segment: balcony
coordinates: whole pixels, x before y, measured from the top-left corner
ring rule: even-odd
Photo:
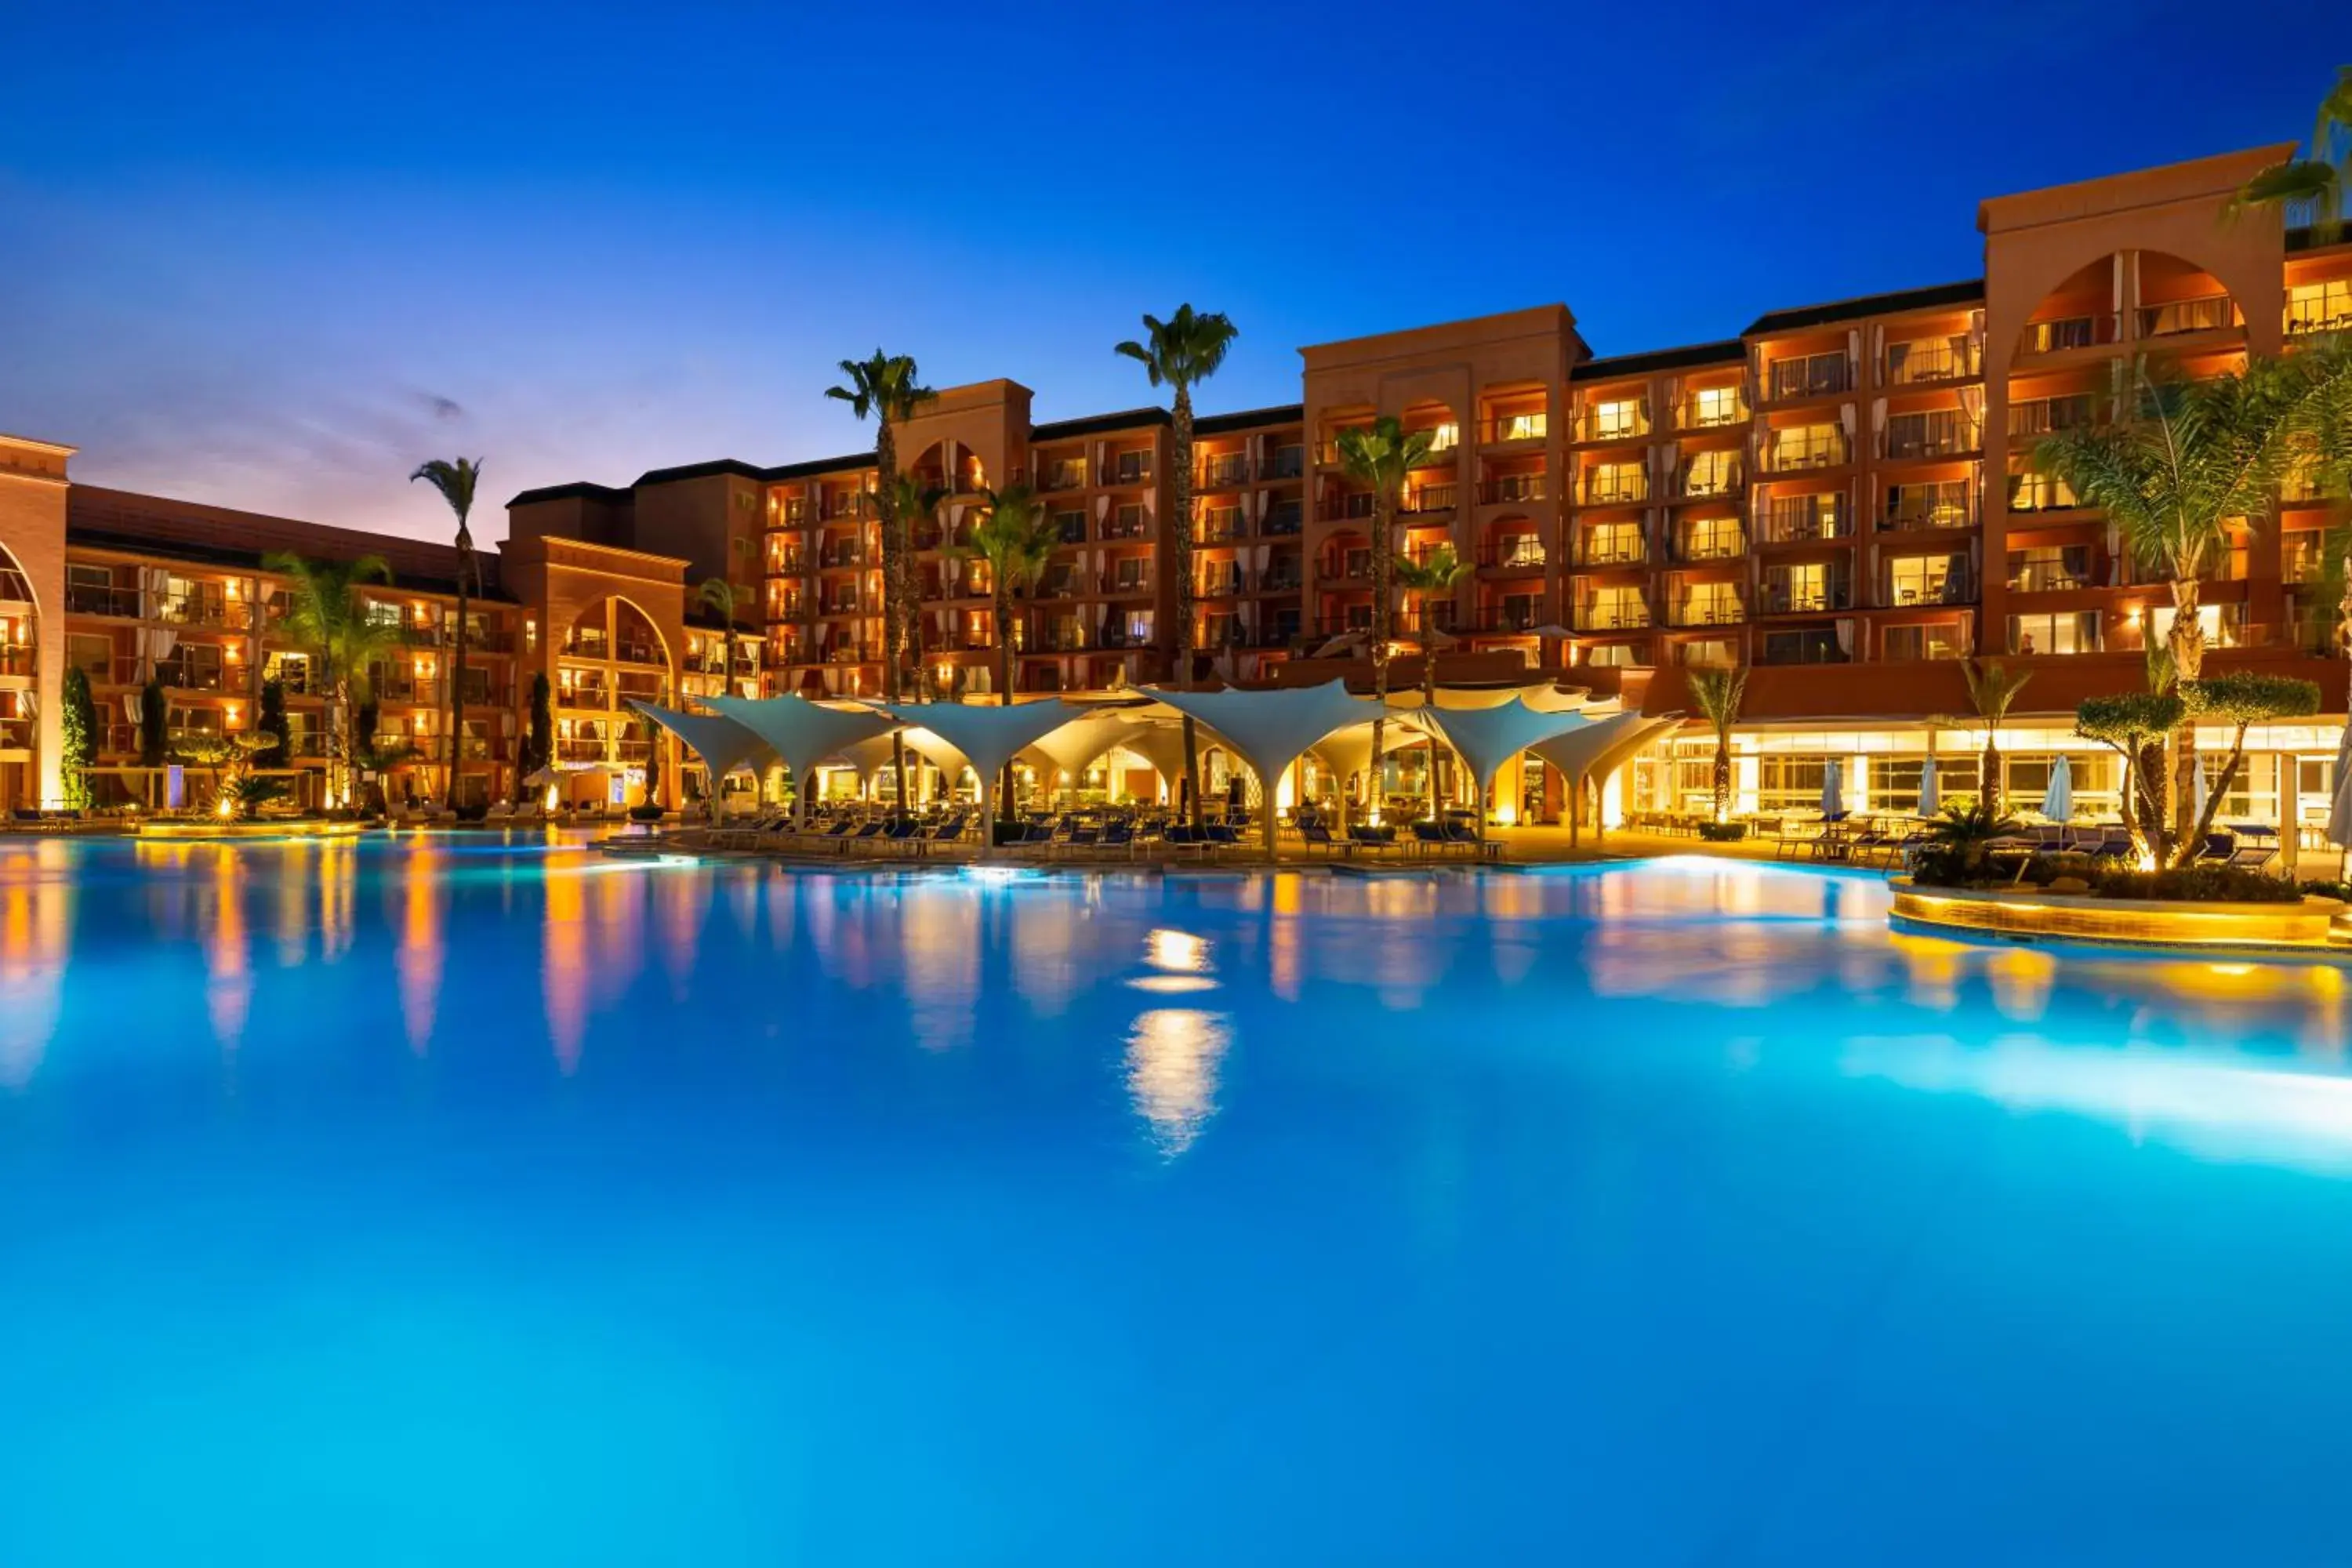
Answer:
[[[1695,395],[1685,399],[1677,410],[1676,427],[1679,432],[1694,432],[1721,429],[1744,424],[1751,416],[1744,399],[1728,389],[1722,389],[1715,395]]]
[[[1770,362],[1766,367],[1766,397],[1770,402],[1784,402],[1842,394],[1853,390],[1855,378],[1851,362],[1843,353],[1829,353]]]
[[[1645,469],[1629,467],[1616,469],[1600,468],[1587,470],[1584,479],[1582,501],[1587,506],[1637,504],[1647,500],[1649,496],[1648,474]]]
[[[1851,663],[1851,658],[1833,629],[1767,631],[1759,640],[1756,663],[1766,666],[1805,666]]]
[[[1276,503],[1263,521],[1260,531],[1262,536],[1297,535],[1302,531],[1304,515],[1302,504],[1296,500],[1286,500]]]
[[[1974,336],[1915,340],[1887,345],[1881,365],[1881,384],[1890,386],[1929,385],[1969,379],[1979,374],[1981,343]]]
[[[1636,596],[1616,599],[1591,599],[1580,604],[1573,617],[1573,629],[1580,632],[1602,632],[1646,629],[1653,624],[1646,602]]]
[[[2018,357],[2034,357],[2114,344],[2120,340],[2120,319],[2115,312],[2101,312],[2053,318],[2029,322],[2021,333],[2017,352]]]
[[[2009,476],[2008,511],[2024,514],[2078,510],[2082,507],[2081,501],[2063,482],[2053,476],[2036,473],[2021,473]]]
[[[1842,493],[1772,498],[1763,521],[1766,544],[1817,543],[1852,537],[1846,494]]]
[[[1548,431],[1548,415],[1545,411],[1500,416],[1486,421],[1481,428],[1481,440],[1487,445],[1539,442],[1547,438]]]
[[[1645,538],[1640,530],[1588,531],[1579,538],[1575,554],[1577,566],[1601,569],[1633,567],[1645,564],[1648,557]],[[1536,560],[1531,563],[1542,565],[1542,553],[1539,542],[1530,540],[1528,543],[1535,546]]]
[[[2290,297],[2284,310],[2284,334],[2292,338],[2352,331],[2352,279],[2290,289]]]
[[[1678,628],[1724,626],[1742,624],[1746,618],[1745,605],[1735,593],[1688,597],[1675,602],[1669,617],[1669,625]]]
[[[155,618],[165,623],[209,629],[247,630],[251,623],[251,606],[248,603],[208,595],[165,596],[157,606]]]
[[[2192,299],[2142,306],[2137,313],[2136,324],[2138,337],[2148,339],[2242,328],[2244,317],[2234,300],[2223,293]]]
[[[1374,497],[1369,492],[1352,492],[1325,497],[1318,504],[1318,513],[1326,520],[1366,519],[1372,515]]]
[[[1328,557],[1318,562],[1316,568],[1318,582],[1328,584],[1369,584],[1371,576],[1370,558],[1368,552],[1356,552],[1340,561]]]
[[[1086,488],[1086,465],[1082,460],[1066,459],[1052,463],[1042,469],[1039,488],[1042,492],[1067,491]]]
[[[1948,568],[1941,577],[1925,576],[1907,582],[1891,572],[1885,584],[1883,605],[1900,608],[1967,605],[1977,602],[1977,584],[1964,564]]]
[[[37,672],[37,650],[28,643],[9,642],[0,644],[0,676],[28,677]]]
[[[1828,579],[1793,580],[1769,576],[1759,591],[1759,613],[1767,615],[1820,614],[1848,609],[1852,603],[1852,586],[1850,578],[1833,577]]]
[[[1405,431],[1408,439],[1415,436],[1427,435],[1431,442],[1410,465],[1414,468],[1450,467],[1456,462],[1460,447],[1458,427],[1449,426],[1429,426]]]
[[[2086,568],[2071,567],[2063,563],[2036,562],[2019,565],[2008,573],[2007,586],[2013,594],[2074,591],[2094,586]]]
[[[1736,460],[1686,464],[1675,472],[1672,481],[1673,500],[1692,500],[1720,499],[1735,496],[1741,489],[1744,482],[1743,466]]]
[[[1452,484],[1426,485],[1406,492],[1401,499],[1399,512],[1408,515],[1424,515],[1453,510],[1455,505],[1457,487]]]
[[[1890,496],[1877,521],[1878,531],[1885,532],[1911,532],[1975,527],[1979,518],[1976,494],[1970,489],[1953,494],[1927,493],[1919,496],[1900,490]]]
[[[816,556],[818,569],[824,571],[860,569],[866,563],[866,552],[857,544],[847,542],[838,542],[821,548]]]
[[[839,492],[827,497],[823,503],[821,517],[826,521],[864,518],[874,514],[874,498],[871,492]]]
[[[1510,536],[1480,548],[1476,563],[1483,568],[1498,571],[1540,571],[1547,564],[1548,553],[1542,540],[1532,535]],[[1643,552],[1638,539],[1631,550],[1633,560],[1621,563],[1597,562],[1592,564],[1638,564]]]
[[[1613,405],[1606,411],[1597,408],[1585,410],[1577,418],[1575,437],[1579,442],[1596,443],[1639,438],[1651,435],[1652,424],[1645,411],[1636,406]]]
[[[1245,513],[1243,508],[1232,507],[1202,510],[1194,531],[1194,541],[1199,543],[1214,543],[1242,539],[1248,535],[1249,530]]]
[[[1976,456],[1981,449],[1980,426],[1956,412],[1940,414],[1896,416],[1890,419],[1880,439],[1881,457],[1890,459],[1951,459]]]
[[[1696,564],[1735,560],[1746,553],[1748,542],[1743,530],[1733,527],[1703,530],[1688,529],[1679,531],[1675,540],[1672,553],[1675,563],[1684,564]]]
[[[1439,630],[1504,636],[1532,636],[1544,623],[1539,602],[1516,599],[1477,607],[1465,625],[1448,625],[1444,617],[1439,618]]]
[[[1547,494],[1547,475],[1539,472],[1500,476],[1480,483],[1477,493],[1481,504],[1517,504],[1543,501]]]
[[[1233,489],[1248,483],[1252,466],[1245,455],[1234,454],[1213,456],[1204,459],[1198,465],[1196,485],[1202,489]]]
[[[2021,401],[2009,405],[2007,423],[2009,434],[2013,437],[2036,438],[2063,430],[2086,427],[2096,422],[2096,401],[2093,395],[2086,393]]]
[[[1111,458],[1103,464],[1097,481],[1102,487],[1121,488],[1140,486],[1150,482],[1153,476],[1151,455],[1146,451],[1114,454]]]
[[[1257,472],[1260,481],[1266,482],[1298,479],[1303,476],[1305,451],[1302,446],[1289,446],[1276,449],[1260,461]]]
[[[1776,433],[1760,459],[1764,472],[1778,475],[1813,471],[1842,466],[1851,460],[1851,444],[1843,432],[1818,426],[1806,428],[1803,432]]]
[[[1150,595],[1155,584],[1150,573],[1140,574],[1107,572],[1098,574],[1096,580],[1097,594],[1108,596],[1132,596]]]
[[[136,618],[140,616],[142,595],[137,588],[68,584],[66,592],[66,607],[68,614]]]
[[[237,689],[229,684],[227,673],[221,665],[166,658],[154,664],[154,678],[165,688],[178,690],[214,692]]]
[[[1101,520],[1098,537],[1101,541],[1111,542],[1141,540],[1149,536],[1150,520],[1140,508],[1123,508]]]

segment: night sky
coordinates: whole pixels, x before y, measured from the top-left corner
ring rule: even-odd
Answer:
[[[933,385],[1005,375],[1035,388],[1041,420],[1139,405],[1156,396],[1109,345],[1183,300],[1233,315],[1243,337],[1200,403],[1208,412],[1296,399],[1299,344],[1561,300],[1601,354],[1733,335],[1762,310],[1976,276],[1980,197],[2301,136],[2352,34],[2341,0],[2236,0],[2231,5],[1990,0],[1966,5],[887,5],[435,7],[57,5],[16,7],[0,110],[0,429],[77,444],[79,479],[343,524],[439,535],[446,511],[405,473],[426,456],[484,456],[487,538],[518,489],[730,456],[767,464],[862,448],[871,435],[822,396],[838,359],[882,347],[915,354]]]

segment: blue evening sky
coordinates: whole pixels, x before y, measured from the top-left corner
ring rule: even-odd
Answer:
[[[1975,4],[1432,6],[824,5],[205,6],[87,2],[13,16],[8,87],[0,96],[0,428],[79,444],[79,478],[331,522],[440,534],[446,514],[405,472],[425,456],[484,455],[492,504],[523,487],[731,456],[765,464],[861,448],[871,437],[822,395],[839,358],[882,347],[915,354],[933,385],[1006,375],[1036,389],[1039,418],[1077,416],[1154,400],[1111,343],[1183,300],[1232,314],[1243,334],[1204,410],[1294,400],[1299,344],[1561,300],[1601,354],[1733,335],[1761,310],[1976,275],[1979,197],[2303,135],[2335,65],[2352,57],[2352,11],[2318,0],[1975,0]]]

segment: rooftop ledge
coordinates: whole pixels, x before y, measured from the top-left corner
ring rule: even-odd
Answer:
[[[2080,942],[2158,951],[2227,951],[2273,956],[2305,956],[2352,962],[2352,929],[2344,902],[2308,895],[2298,904],[2144,900],[2052,893],[2041,889],[1924,889],[1904,877],[1892,882],[1895,895],[1890,918],[1898,928],[2024,942],[2050,941]]]

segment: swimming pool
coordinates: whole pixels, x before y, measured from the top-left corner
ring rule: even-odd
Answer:
[[[447,837],[290,846],[0,844],[0,1563],[2321,1563],[2345,1559],[2338,1443],[2352,1405],[2352,1089],[2341,972],[1981,948],[1888,933],[1876,879],[1703,861],[1443,879],[846,876],[608,862],[574,846]]]

